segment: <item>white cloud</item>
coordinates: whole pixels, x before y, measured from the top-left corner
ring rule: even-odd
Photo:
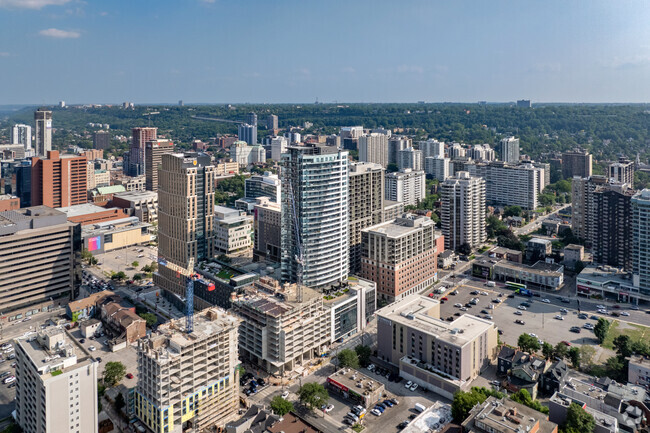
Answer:
[[[40,30],[39,34],[42,36],[61,39],[68,38],[77,38],[81,36],[80,32],[73,31],[69,31],[53,28],[48,29]]]
[[[351,74],[356,72],[356,69],[348,66],[349,67],[343,67],[341,71],[345,73],[349,73]]]
[[[53,5],[56,6],[61,6],[71,1],[69,0],[0,0],[0,7],[7,8],[17,8],[31,9],[38,10],[44,7]]]
[[[0,57],[6,57],[10,56],[10,53],[8,52],[0,52]]]
[[[629,69],[641,67],[645,67],[650,65],[650,55],[646,54],[637,54],[637,55],[622,57],[616,56],[612,59],[608,61],[604,62],[606,66],[616,69]]]
[[[215,3],[216,0],[200,0],[200,2],[208,4],[212,4]]]
[[[397,67],[397,72],[402,73],[414,73],[421,74],[425,71],[422,67],[414,65],[401,65]]]

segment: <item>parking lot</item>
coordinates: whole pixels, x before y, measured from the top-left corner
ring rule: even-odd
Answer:
[[[368,431],[397,432],[401,430],[398,426],[401,422],[415,417],[418,413],[414,408],[415,403],[419,403],[427,407],[431,405],[436,401],[449,402],[435,394],[418,389],[414,391],[405,388],[406,381],[394,382],[381,377],[377,374],[362,368],[358,370],[373,379],[384,384],[386,389],[382,401],[388,398],[395,398],[400,404],[387,408],[379,417],[369,413],[374,405],[369,408],[361,423],[366,426]],[[247,398],[253,404],[261,404],[268,405],[273,397],[282,395],[285,391],[289,393],[287,399],[296,403],[298,399],[297,392],[301,383],[314,382],[322,383],[327,389],[326,377],[333,372],[331,366],[327,365],[301,381],[288,387],[269,385],[258,387],[258,392]],[[355,404],[351,401],[328,389],[330,397],[328,403],[334,407],[328,413],[318,410],[316,417],[333,428],[342,429],[349,426],[343,423],[344,418]]]
[[[82,337],[80,330],[77,328],[70,331],[71,334],[93,357],[102,359],[98,366],[98,378],[103,375],[104,368],[107,362],[121,362],[125,365],[127,374],[132,374],[134,378],[130,379],[125,377],[122,381],[126,386],[134,386],[137,381],[137,351],[133,346],[129,345],[125,348],[116,352],[111,352],[107,344],[108,336],[90,339]],[[91,346],[96,349],[91,350]]]
[[[96,256],[99,262],[98,266],[104,273],[108,274],[112,271],[117,272],[121,271],[125,272],[130,280],[135,273],[143,273],[139,270],[144,266],[157,260],[157,248],[152,246],[132,246],[130,247],[103,253]],[[135,260],[138,262],[138,266],[133,268],[132,264]]]
[[[566,341],[572,344],[592,344],[596,341],[593,332],[584,328],[585,323],[595,324],[597,320],[588,317],[601,317],[591,312],[587,313],[587,319],[578,318],[577,305],[575,301],[569,304],[562,303],[551,295],[547,298],[542,296],[530,298],[518,295],[514,296],[512,291],[498,286],[491,288],[486,286],[479,289],[475,287],[466,285],[460,285],[456,296],[451,295],[449,289],[445,295],[448,299],[441,307],[441,319],[445,320],[450,317],[457,317],[461,314],[473,314],[484,318],[488,313],[500,330],[502,342],[516,346],[518,337],[523,333],[533,333],[541,340],[554,345],[562,341]],[[478,305],[473,305],[464,312],[453,305],[469,303],[472,298],[478,298]],[[523,302],[527,302],[531,305],[524,310],[518,308]],[[471,295],[472,290],[487,293],[487,295]],[[571,332],[570,329],[575,326],[581,328],[579,333]],[[525,323],[521,325],[514,322],[519,319]],[[500,303],[493,302],[494,299],[501,299]],[[549,299],[549,303],[544,303],[542,299]],[[559,321],[556,316],[563,317]]]

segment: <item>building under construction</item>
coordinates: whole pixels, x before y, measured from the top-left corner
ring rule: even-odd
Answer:
[[[270,277],[264,277],[254,283],[252,287],[232,300],[232,310],[242,317],[239,333],[239,348],[242,359],[258,365],[271,374],[283,375],[293,371],[326,351],[330,340],[329,310],[323,307],[323,295],[312,289],[294,284],[281,284]]]
[[[239,407],[239,376],[236,368],[239,363],[237,345],[239,319],[219,308],[211,308],[195,313],[192,333],[186,333],[185,320],[176,320],[159,326],[158,330],[149,337],[138,342],[138,382],[135,394],[135,414],[152,432],[168,432],[172,433],[209,431],[213,426],[224,427],[226,423],[236,418]]]

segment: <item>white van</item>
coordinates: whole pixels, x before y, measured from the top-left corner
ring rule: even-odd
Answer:
[[[487,284],[488,287],[495,287],[495,285],[496,285],[494,281],[488,281]]]
[[[423,405],[419,403],[416,403],[414,406],[415,410],[416,410],[421,413],[422,411],[423,413],[426,409],[427,408]]]

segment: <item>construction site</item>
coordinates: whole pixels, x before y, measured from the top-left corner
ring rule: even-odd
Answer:
[[[189,431],[199,432],[212,427],[222,427],[237,416],[239,405],[239,374],[237,368],[239,364],[237,336],[240,320],[220,308],[210,308],[194,314],[193,321],[175,320],[159,326],[157,332],[138,342],[138,382],[135,395],[135,410],[137,417],[153,431],[179,433]],[[187,327],[190,322],[193,328],[189,333]]]

